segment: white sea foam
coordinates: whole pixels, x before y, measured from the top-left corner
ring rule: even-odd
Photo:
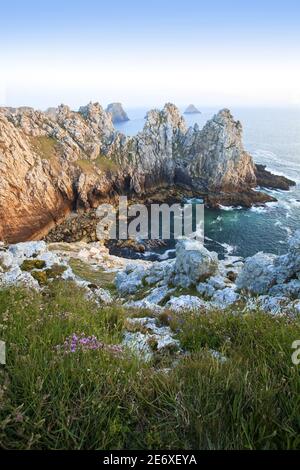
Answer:
[[[263,206],[253,206],[249,209],[252,213],[253,212],[261,214],[266,212],[267,210],[267,208]]]
[[[225,250],[226,254],[230,255],[231,254],[235,252],[233,251],[235,251],[237,247],[226,243],[219,243]]]
[[[210,224],[213,225],[218,223],[222,221],[223,220],[222,216],[217,216],[217,218],[211,221]]]
[[[244,208],[241,206],[226,206],[219,204],[219,209],[226,211],[229,211],[240,210]]]
[[[158,256],[158,259],[162,261],[162,260],[166,260],[168,259],[170,254],[173,253],[175,253],[176,250],[174,249],[171,249],[167,250],[162,254]]]

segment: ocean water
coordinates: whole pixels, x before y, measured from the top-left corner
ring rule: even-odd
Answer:
[[[217,251],[222,258],[226,253],[244,257],[251,256],[257,252],[262,251],[278,254],[286,252],[288,240],[296,229],[300,229],[300,108],[280,109],[231,108],[234,118],[240,120],[243,126],[243,139],[245,148],[253,157],[255,162],[264,164],[274,173],[284,175],[296,181],[297,185],[289,191],[272,191],[264,190],[278,199],[277,203],[269,203],[265,208],[237,209],[229,208],[217,210],[205,209],[205,242],[208,249]],[[134,135],[143,128],[146,108],[127,109],[130,121],[116,125],[117,129],[127,135]],[[200,128],[217,112],[218,108],[201,108],[201,114],[184,116],[188,125],[199,124]],[[156,254],[152,253],[145,255],[154,258],[165,258],[174,256],[173,246],[171,242],[164,250],[160,249]]]

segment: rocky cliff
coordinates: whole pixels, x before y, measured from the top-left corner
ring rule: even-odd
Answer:
[[[184,112],[184,114],[201,114],[201,112],[194,106],[196,105],[191,104],[189,105],[188,106]]]
[[[251,157],[243,148],[241,123],[235,121],[228,110],[222,110],[200,130],[197,126],[187,129],[184,119],[174,105],[166,104],[162,111],[154,110],[148,112],[144,129],[134,137],[127,137],[114,130],[111,113],[106,113],[98,103],[91,103],[75,112],[65,105],[43,112],[28,108],[0,108],[0,239],[13,242],[39,238],[74,209],[94,208],[103,200],[123,192],[140,196],[153,189],[177,185],[203,193],[213,206],[223,201],[243,203],[244,194],[248,195],[248,205],[253,202],[265,202],[270,197],[250,190],[256,185],[256,168]]]
[[[106,111],[106,112],[110,114],[114,123],[124,122],[129,120],[128,116],[124,110],[121,103],[111,103],[107,106]]]

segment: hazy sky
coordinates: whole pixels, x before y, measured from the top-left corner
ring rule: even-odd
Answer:
[[[300,105],[300,0],[176,0],[51,0],[44,2],[37,0],[0,0],[0,103],[13,106],[30,105],[40,108],[56,105],[63,102],[75,108],[91,100],[98,101],[104,105],[111,101],[120,101],[126,106],[159,106],[168,100],[182,106],[191,102],[199,106],[227,106],[248,105],[275,106]]]

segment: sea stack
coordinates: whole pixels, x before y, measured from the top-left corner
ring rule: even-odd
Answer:
[[[201,114],[201,112],[192,104],[190,104],[186,109],[184,112],[184,114]]]
[[[122,122],[129,121],[129,119],[126,113],[123,108],[121,103],[116,103],[118,102],[114,103],[111,103],[107,106],[106,111],[106,112],[110,114],[114,123],[118,123]]]

